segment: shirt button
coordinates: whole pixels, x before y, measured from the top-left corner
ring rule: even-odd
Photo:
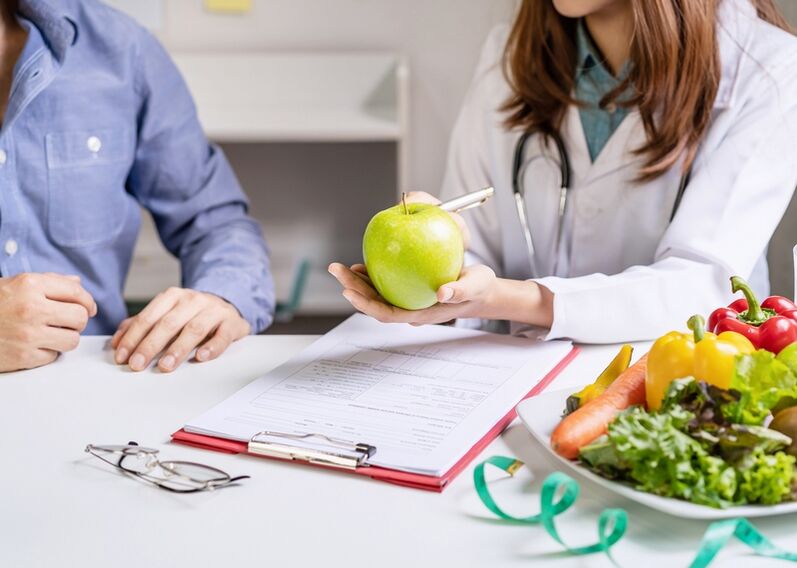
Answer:
[[[97,136],[92,136],[87,139],[87,147],[91,152],[95,154],[99,152],[102,146],[102,142]]]
[[[609,113],[610,114],[614,114],[617,109],[617,105],[613,102],[609,102],[605,107],[605,111]]]
[[[7,161],[7,154],[4,150],[0,149],[0,166],[4,165]]]
[[[5,242],[4,249],[5,253],[9,256],[13,256],[17,253],[18,249],[18,242],[12,239],[10,239]]]

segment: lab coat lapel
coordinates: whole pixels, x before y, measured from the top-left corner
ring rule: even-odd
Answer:
[[[620,170],[632,167],[639,167],[641,160],[632,153],[645,143],[646,137],[639,112],[633,108],[611,136],[591,166],[584,182],[586,184],[592,183],[603,177],[616,173]]]
[[[571,186],[580,186],[589,174],[591,167],[591,160],[584,132],[580,118],[579,109],[574,105],[569,105],[565,114],[562,131],[563,139],[570,163],[571,171]]]
[[[572,177],[574,186],[589,184],[602,177],[639,163],[638,159],[632,153],[634,149],[642,145],[645,140],[645,134],[638,111],[632,109],[609,139],[593,164],[587,145],[578,107],[571,104],[566,113],[563,128],[565,143],[570,159]]]

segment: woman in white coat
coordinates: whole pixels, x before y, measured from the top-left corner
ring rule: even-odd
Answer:
[[[729,300],[729,277],[735,274],[748,278],[761,295],[768,291],[767,246],[797,184],[797,40],[771,0],[523,0],[512,29],[498,28],[487,39],[475,77],[453,132],[442,199],[448,199],[490,184],[497,190],[493,201],[464,215],[470,242],[466,266],[459,280],[438,289],[438,304],[421,311],[403,311],[384,302],[371,286],[363,266],[330,265],[330,271],[343,284],[345,297],[359,310],[382,321],[421,324],[469,319],[509,321],[514,332],[538,333],[548,338],[568,337],[581,342],[609,342],[648,339],[674,328],[683,328],[688,315],[707,312]],[[414,200],[433,200],[427,194],[412,194]]]

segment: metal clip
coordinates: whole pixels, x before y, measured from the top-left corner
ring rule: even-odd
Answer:
[[[303,461],[315,464],[352,470],[361,467],[367,466],[366,460],[376,453],[376,447],[368,444],[360,443],[354,443],[329,437],[319,433],[294,434],[270,431],[261,431],[252,436],[248,444],[248,449],[250,453],[281,459]],[[313,438],[321,440],[319,445],[337,449],[320,449],[291,445],[289,441],[311,443]],[[284,443],[263,438],[284,439]]]

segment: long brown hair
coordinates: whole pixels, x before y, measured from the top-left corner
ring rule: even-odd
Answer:
[[[637,179],[646,182],[664,173],[683,156],[685,172],[694,160],[700,142],[708,127],[721,73],[716,34],[717,13],[720,0],[631,0],[634,29],[630,54],[630,71],[624,82],[602,99],[601,105],[615,102],[624,106],[638,108],[647,137],[646,142],[634,151],[645,159]],[[507,113],[506,126],[545,134],[560,129],[567,105],[579,105],[572,95],[575,80],[576,58],[576,20],[559,15],[551,0],[523,0],[505,47],[503,70],[513,93],[500,110]],[[773,0],[752,0],[760,18],[783,29],[792,30]]]

